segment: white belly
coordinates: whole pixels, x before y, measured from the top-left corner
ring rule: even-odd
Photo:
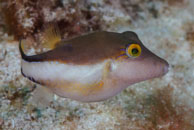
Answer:
[[[100,81],[102,77],[103,69],[105,62],[100,63],[92,65],[77,65],[65,64],[57,62],[48,62],[50,61],[44,62],[28,62],[24,60],[22,60],[22,70],[25,76],[34,78],[37,81],[41,80],[42,81],[46,80],[53,81],[57,80],[82,83],[85,84],[91,84],[91,83]]]
[[[29,62],[22,60],[22,73],[30,79],[31,78],[37,82],[38,82],[47,86],[48,87],[56,94],[63,97],[67,97],[76,100],[86,102],[99,101],[104,100],[111,97],[115,95],[123,89],[121,84],[120,84],[119,80],[115,79],[114,75],[110,74],[116,70],[117,70],[117,65],[112,63],[111,63],[110,67],[108,66],[107,68],[107,61],[102,62],[97,64],[89,65],[74,65],[66,64],[55,62]]]

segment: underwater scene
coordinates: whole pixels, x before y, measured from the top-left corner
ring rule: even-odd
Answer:
[[[194,7],[194,0],[84,0],[0,0],[0,130],[194,130]]]

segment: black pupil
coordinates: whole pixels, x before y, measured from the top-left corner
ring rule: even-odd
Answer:
[[[132,50],[132,54],[137,54],[138,53],[138,49],[137,48],[133,48]]]

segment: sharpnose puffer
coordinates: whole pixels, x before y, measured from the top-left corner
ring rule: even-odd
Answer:
[[[59,33],[53,28],[49,29],[45,33],[45,42],[50,48],[50,50],[41,54],[30,56],[25,55],[22,48],[21,41],[19,47],[22,59],[21,64],[21,70],[23,75],[32,81],[47,87],[59,96],[68,98],[83,102],[95,102],[104,100],[114,96],[130,85],[146,80],[162,76],[168,72],[168,63],[164,60],[154,54],[145,47],[134,32],[129,31],[121,33],[109,32],[104,31],[96,32],[81,36],[68,40],[61,40]]]

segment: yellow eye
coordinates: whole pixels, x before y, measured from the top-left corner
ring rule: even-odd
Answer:
[[[140,45],[136,44],[133,44],[129,45],[129,46],[126,50],[128,56],[131,57],[135,58],[136,57],[140,56],[141,52],[141,48]]]

